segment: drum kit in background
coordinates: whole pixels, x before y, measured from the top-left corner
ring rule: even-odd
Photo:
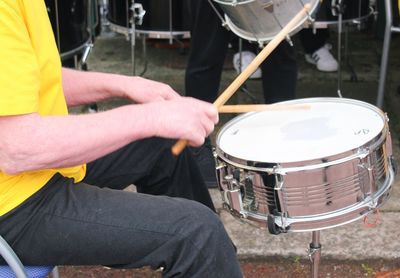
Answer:
[[[146,48],[146,39],[168,39],[170,44],[190,37],[187,9],[185,0],[79,0],[45,0],[51,22],[64,65],[86,68],[86,60],[93,45],[94,38],[99,34],[101,25],[109,25],[112,31],[123,34],[131,40],[132,68],[135,75],[135,37],[142,37],[143,53],[145,64],[141,76],[146,70],[147,65]],[[222,9],[224,14],[218,14],[222,21],[222,24],[243,39],[257,42],[261,45],[269,42],[302,5],[309,4],[311,8],[307,16],[288,34],[287,38],[290,42],[290,36],[303,28],[316,28],[337,27],[339,31],[337,52],[339,62],[337,94],[341,97],[341,40],[342,28],[356,27],[361,28],[371,16],[376,15],[376,0],[292,0],[288,1],[278,0],[207,0],[212,5],[219,5]],[[382,107],[383,101],[390,42],[392,32],[400,32],[399,27],[393,26],[392,13],[392,0],[384,0],[386,25],[384,32],[384,40],[377,100],[377,106]],[[347,35],[343,49],[347,58]],[[352,74],[352,80],[358,79],[349,64]],[[99,10],[103,11],[104,18],[99,15]]]
[[[83,70],[87,70],[87,60],[93,45],[96,36],[100,34],[100,26],[98,10],[98,4],[97,0],[45,0],[45,2],[55,38],[63,66]],[[97,112],[97,104],[92,104],[87,107],[88,112]]]
[[[379,108],[364,102],[342,98],[338,83],[338,98],[319,98],[295,100],[275,104],[279,108],[269,111],[247,113],[235,118],[223,126],[217,135],[215,155],[217,162],[217,178],[224,206],[237,218],[265,227],[272,234],[312,231],[312,237],[309,251],[312,277],[318,277],[318,267],[321,255],[320,230],[337,227],[368,216],[373,216],[389,197],[394,175],[392,148],[387,116]],[[62,60],[74,59],[74,64],[85,64],[101,21],[106,20],[111,30],[124,35],[131,40],[133,70],[135,59],[134,50],[136,37],[160,39],[177,40],[190,37],[188,19],[185,13],[185,0],[111,0],[98,2],[94,0],[45,0]],[[290,41],[290,36],[303,28],[324,28],[331,25],[337,26],[340,34],[342,26],[351,25],[359,26],[375,12],[369,0],[306,0],[209,0],[211,5],[219,5],[224,14],[218,14],[224,25],[241,38],[256,42],[262,47],[270,45],[279,37]],[[280,104],[299,104],[309,106],[306,110],[279,109]],[[387,24],[386,33],[393,31],[390,12],[386,10]],[[381,61],[383,69],[387,67],[387,57]],[[385,37],[384,47],[388,48],[390,40]],[[99,5],[104,17],[99,16]],[[307,7],[305,14],[298,13]]]
[[[368,0],[328,0],[324,1],[314,0],[277,1],[265,0],[257,1],[213,0],[218,3],[224,12],[224,15],[220,15],[226,26],[234,33],[240,37],[250,41],[255,41],[262,45],[269,42],[294,16],[305,4],[309,4],[310,8],[307,15],[292,29],[289,35],[295,34],[303,28],[311,27],[314,28],[325,28],[329,25],[360,24],[372,14],[373,10],[370,5]]]
[[[141,22],[135,29],[136,34],[139,36],[143,35],[148,38],[163,39],[173,40],[175,38],[190,38],[188,17],[185,14],[185,2],[182,0],[168,0],[164,1],[144,0],[137,0],[133,2],[128,0],[123,1],[119,0],[108,0],[107,18],[112,30],[125,35],[129,35],[131,31],[133,14],[136,13],[135,18],[139,17]]]
[[[68,66],[78,68],[85,67],[88,56],[93,44],[94,37],[97,35],[96,30],[98,30],[99,25],[96,0],[45,0],[46,5],[52,27],[61,58],[64,66]]]
[[[180,44],[183,50],[183,44],[182,40],[190,38],[189,25],[189,19],[186,13],[186,1],[182,0],[166,0],[162,1],[146,0],[107,0],[105,4],[106,15],[105,19],[111,30],[117,33],[125,35],[129,39],[131,43],[132,73],[136,76],[135,42],[138,37],[142,42],[142,54],[144,62],[143,69],[139,75],[143,75],[147,68],[147,45],[146,43],[147,39],[167,39],[170,44],[176,43]]]
[[[345,39],[344,46],[346,61],[351,73],[351,81],[357,81],[357,76],[348,59],[348,32],[353,26],[360,30],[366,23],[368,18],[375,14],[375,8],[371,5],[369,0],[326,0],[322,1],[316,0],[278,1],[243,1],[213,0],[221,6],[224,12],[224,16],[219,15],[225,25],[240,38],[258,43],[261,47],[273,39],[276,35],[295,14],[298,10],[308,3],[311,7],[308,13],[290,32],[287,39],[291,45],[290,36],[305,28],[319,29],[320,28],[332,28],[337,27],[338,31],[337,54],[339,67],[337,73],[337,95],[342,96],[341,89],[342,85],[342,52],[342,38],[343,28],[345,31]],[[237,2],[233,5],[232,6],[232,2]]]

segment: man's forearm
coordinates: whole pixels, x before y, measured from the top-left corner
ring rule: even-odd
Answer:
[[[74,106],[96,102],[115,97],[125,97],[124,90],[125,79],[130,77],[119,75],[95,72],[86,72],[63,68],[62,71],[64,95],[68,106]]]
[[[35,114],[4,118],[0,116],[0,126],[4,132],[0,141],[0,170],[10,174],[43,169],[68,167],[92,161],[113,151],[133,141],[154,135],[151,123],[146,123],[146,118],[139,115],[144,113],[139,105],[130,105],[99,113],[73,116],[42,116]]]

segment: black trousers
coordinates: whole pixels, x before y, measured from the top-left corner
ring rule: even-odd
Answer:
[[[302,29],[299,33],[299,38],[302,45],[305,53],[308,54],[312,54],[319,49],[325,45],[329,37],[329,30],[326,28],[316,29],[315,31],[311,28],[307,28],[309,29]]]
[[[232,34],[221,25],[221,21],[207,0],[188,0],[188,13],[191,20],[191,49],[189,55],[185,78],[185,89],[186,95],[210,102],[214,102],[218,94],[223,66],[227,50]],[[265,103],[271,103],[295,98],[297,75],[297,63],[294,49],[284,40],[261,65],[262,73],[262,80]]]
[[[88,164],[87,175],[83,182],[78,183],[57,174],[39,191],[19,206],[0,218],[0,233],[9,243],[25,265],[106,265],[115,267],[132,268],[147,266],[164,268],[163,277],[242,277],[234,248],[222,224],[216,214],[210,196],[198,170],[197,165],[187,150],[177,157],[173,156],[170,151],[173,141],[154,138],[133,143],[105,157]],[[120,190],[133,183],[137,186],[139,193]]]

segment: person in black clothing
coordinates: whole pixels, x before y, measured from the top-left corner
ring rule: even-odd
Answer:
[[[188,13],[191,20],[190,28],[191,34],[191,47],[188,59],[185,78],[185,95],[213,103],[217,97],[225,58],[232,33],[223,27],[220,19],[208,1],[196,0],[188,0]],[[283,41],[261,65],[262,75],[262,81],[265,103],[273,103],[295,98],[297,75],[297,65],[295,52],[293,47],[288,42]],[[211,151],[211,144],[209,138],[201,148],[191,148],[196,156],[206,182],[209,187],[216,186],[215,166]],[[220,9],[216,4],[215,8]]]

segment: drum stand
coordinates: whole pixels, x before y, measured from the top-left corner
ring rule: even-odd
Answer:
[[[380,73],[379,82],[378,88],[377,101],[376,105],[382,109],[383,104],[385,89],[386,78],[387,72],[389,52],[390,49],[391,35],[392,32],[400,33],[400,27],[393,26],[393,22],[392,5],[391,0],[384,0],[385,4],[386,23],[385,28],[383,47],[382,54],[380,69]]]
[[[341,92],[342,84],[342,75],[341,64],[342,56],[341,50],[342,42],[342,35],[343,15],[343,11],[344,7],[342,3],[342,0],[338,0],[336,3],[332,3],[332,14],[336,16],[337,14],[338,18],[338,43],[337,41],[338,47],[337,45],[338,53],[338,61],[337,82],[337,93],[340,98],[342,98],[343,97]]]
[[[313,231],[312,234],[312,241],[309,246],[308,255],[310,259],[311,263],[311,273],[310,277],[313,278],[318,278],[319,269],[319,265],[321,258],[321,252],[320,235],[320,231]]]
[[[338,48],[337,55],[338,61],[337,82],[337,93],[339,97],[343,97],[342,94],[342,68],[341,70],[342,62],[342,45],[343,23],[344,4],[342,0],[337,0],[332,2],[332,6],[331,11],[333,15],[338,17],[338,33],[337,50]],[[348,48],[349,50],[348,43],[348,28],[345,31],[344,54],[345,59],[346,57],[346,64],[349,68],[351,73],[351,81],[357,81],[358,79],[357,75],[354,69],[350,64],[349,59]],[[356,22],[355,22],[355,24],[361,24]]]
[[[242,86],[238,89],[246,95],[254,102],[259,103],[259,102],[256,96],[255,96],[248,90],[246,82],[244,82]],[[242,57],[243,39],[239,37],[238,49],[239,53],[239,73],[243,72],[242,71]]]
[[[173,21],[172,0],[168,0],[169,2],[169,32],[154,33],[141,31],[139,32],[136,31],[136,25],[141,25],[143,21],[143,16],[145,15],[146,11],[143,9],[142,4],[138,3],[135,4],[135,0],[131,0],[131,5],[130,10],[132,11],[131,15],[129,19],[130,25],[129,32],[131,44],[132,73],[136,76],[135,50],[135,44],[136,36],[141,37],[142,41],[142,50],[144,62],[144,67],[142,71],[139,75],[142,76],[146,72],[148,63],[147,58],[147,49],[146,40],[149,36],[150,38],[163,39],[168,38],[169,44],[173,44],[174,41],[178,43],[181,48],[183,54],[184,50],[184,43],[178,39],[182,38],[186,38],[191,37],[187,31],[181,31],[177,32],[173,31]]]
[[[130,32],[131,50],[131,51],[132,74],[135,75],[136,73],[135,47],[136,45],[136,24],[141,25],[146,11],[145,11],[140,3],[136,3],[136,5],[134,0],[132,0],[131,5],[129,9],[132,11],[131,16],[129,19],[130,25],[130,29],[129,34]],[[144,67],[143,71],[138,75],[142,76],[144,74],[147,69],[147,54],[145,38],[144,37],[142,41],[143,45],[143,53],[145,64],[144,62]]]

